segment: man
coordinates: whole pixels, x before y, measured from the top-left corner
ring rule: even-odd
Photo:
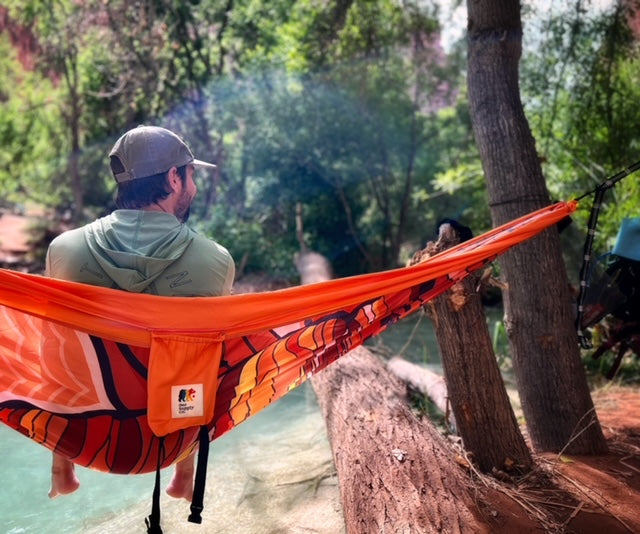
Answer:
[[[197,234],[185,224],[189,216],[190,207],[197,191],[193,176],[195,168],[215,168],[215,165],[195,159],[190,149],[177,135],[166,129],[153,126],[140,126],[125,133],[115,144],[110,153],[110,166],[118,187],[115,212],[83,227],[65,232],[52,241],[47,254],[46,271],[48,276],[87,284],[166,296],[212,296],[229,294],[235,273],[234,263],[228,251],[217,243]],[[72,461],[54,452],[50,498],[75,491],[79,486]],[[174,475],[167,489],[169,496],[191,500],[193,491],[194,459],[192,455],[176,464]]]

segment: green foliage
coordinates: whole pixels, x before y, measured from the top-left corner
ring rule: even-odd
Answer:
[[[480,160],[473,140],[471,123],[466,99],[463,93],[453,107],[443,109],[438,114],[438,119],[433,125],[436,144],[434,151],[439,157],[441,161],[438,171],[433,180],[434,199],[441,208],[437,218],[447,217],[456,219],[472,229],[475,236],[492,227],[486,197],[486,189]]]
[[[613,367],[616,358],[616,354],[612,352],[607,352],[595,360],[592,356],[592,351],[582,351],[582,359],[589,381],[595,386],[604,386],[614,384],[628,386],[637,386],[640,382],[640,359],[629,351],[623,358],[614,376],[611,380],[605,378]]]
[[[427,209],[419,193],[432,190],[428,178],[435,173],[438,155],[429,150],[429,141],[438,130],[435,121],[427,121],[420,108],[428,109],[434,98],[447,98],[439,68],[425,74],[433,64],[425,46],[406,57],[407,28],[426,39],[434,24],[413,12],[413,19],[403,20],[400,30],[387,24],[374,24],[378,17],[400,16],[402,12],[385,2],[378,8],[357,3],[343,13],[345,28],[331,26],[332,37],[314,40],[326,62],[329,52],[338,56],[352,54],[317,72],[300,72],[302,63],[292,64],[288,59],[306,54],[305,69],[314,62],[314,53],[290,39],[294,28],[305,34],[326,28],[317,21],[338,14],[318,11],[314,3],[298,2],[281,34],[280,44],[273,47],[273,54],[283,57],[290,71],[277,70],[214,83],[204,91],[225,144],[224,197],[230,201],[227,217],[242,225],[259,216],[263,228],[272,230],[271,240],[283,232],[293,236],[293,205],[302,202],[306,244],[330,257],[339,276],[396,265],[400,245],[413,234],[417,243],[425,237],[423,215]],[[347,26],[364,17],[369,33],[379,31],[375,38],[359,40]],[[433,214],[425,213],[430,228],[434,226]],[[289,238],[292,247],[299,247],[297,240]],[[367,42],[377,43],[367,51]]]
[[[252,72],[282,68],[287,56],[292,53],[298,42],[295,25],[288,24],[300,3],[293,0],[274,0],[270,2],[255,0],[233,2],[233,11],[226,10],[231,2],[211,2],[211,4],[222,3],[224,8],[217,7],[217,13],[213,19],[214,24],[225,25],[226,29],[222,38],[215,39],[219,46],[219,54],[228,56],[229,68],[234,71]]]
[[[538,143],[551,192],[557,198],[569,198],[591,190],[607,177],[636,162],[640,136],[633,125],[640,116],[640,101],[638,94],[640,83],[640,65],[637,54],[637,42],[628,25],[632,3],[618,4],[603,12],[595,12],[586,5],[566,13],[549,15],[541,35],[545,39],[540,48],[548,52],[537,56],[530,55],[523,63],[523,91],[532,128]],[[610,249],[623,217],[636,214],[636,201],[640,177],[633,175],[623,181],[606,195],[600,218],[597,245],[603,251]],[[588,211],[580,211],[573,217],[581,227],[586,228]],[[584,204],[589,207],[588,199]]]
[[[287,279],[293,283],[298,277],[293,261],[293,251],[296,245],[288,241],[290,236],[281,232],[265,232],[264,221],[258,218],[252,220],[235,217],[218,204],[213,210],[211,219],[205,223],[201,222],[196,225],[202,232],[224,244],[234,258],[238,269],[244,274],[248,272],[267,272],[277,278]]]
[[[331,248],[348,237],[343,237],[346,227],[344,211],[340,206],[340,200],[330,180],[334,173],[332,160],[341,159],[334,164],[344,166],[348,148],[356,135],[350,132],[344,119],[354,114],[340,104],[340,97],[311,83],[283,75],[238,81],[232,90],[213,91],[219,95],[226,94],[223,107],[234,119],[218,123],[225,128],[234,128],[240,125],[240,130],[224,134],[227,139],[233,138],[233,143],[228,144],[227,168],[225,174],[226,197],[232,201],[225,207],[228,219],[234,219],[239,224],[252,224],[257,219],[264,234],[263,240],[276,241],[289,243],[285,258],[289,265],[294,251],[300,248],[295,238],[294,207],[299,202],[305,206],[303,218],[309,246]]]
[[[73,2],[9,2],[8,6],[15,24],[21,24],[33,31],[38,46],[34,53],[35,67],[31,71],[16,65],[14,79],[19,90],[11,93],[8,101],[3,103],[2,112],[8,114],[6,139],[11,140],[5,146],[16,148],[11,150],[12,166],[11,173],[21,177],[12,197],[17,202],[31,201],[61,212],[82,210],[83,206],[76,201],[104,204],[109,195],[103,181],[95,176],[95,154],[82,153],[83,123],[91,124],[94,114],[84,114],[85,85],[94,72],[93,56],[103,48],[91,23],[91,3],[82,6]],[[78,153],[80,177],[78,181],[74,181],[71,163],[73,153]]]
[[[492,345],[493,351],[496,356],[500,369],[504,371],[511,370],[512,364],[509,351],[507,334],[503,319],[496,319],[493,325],[492,338]]]
[[[4,202],[23,204],[30,202],[47,205],[59,202],[63,193],[58,188],[59,183],[56,178],[61,175],[59,133],[60,117],[57,111],[58,93],[55,86],[48,80],[31,71],[24,71],[17,60],[14,48],[10,46],[7,36],[3,34],[0,38],[1,65],[2,71],[0,92],[2,96],[0,104],[0,142],[3,148],[0,154],[0,186]]]
[[[112,209],[114,188],[105,157],[116,136],[137,123],[156,123],[172,128],[184,136],[198,156],[218,162],[219,174],[197,176],[200,193],[193,210],[193,222],[226,245],[248,270],[266,270],[293,277],[291,257],[301,247],[296,237],[295,208],[301,203],[305,244],[331,258],[338,275],[395,267],[434,236],[436,222],[443,217],[456,217],[478,234],[490,227],[483,175],[472,133],[459,51],[447,58],[439,46],[435,11],[424,3],[395,1],[229,0],[74,1],[11,1],[6,2],[13,21],[31,29],[39,46],[34,70],[24,69],[6,35],[0,36],[0,142],[0,185],[4,200],[21,203],[31,200],[63,212],[76,209],[77,193],[81,194],[85,219]],[[525,55],[522,66],[523,97],[545,166],[549,187],[556,198],[569,198],[589,188],[633,159],[639,140],[632,120],[640,114],[635,43],[622,15],[614,11],[593,18],[578,10],[575,17],[548,15],[540,32],[543,54]],[[601,224],[603,246],[610,246],[622,216],[632,213],[640,184],[631,176],[608,194]],[[79,183],[70,179],[70,164],[75,145],[79,160]],[[584,214],[577,214],[576,227],[584,227]]]

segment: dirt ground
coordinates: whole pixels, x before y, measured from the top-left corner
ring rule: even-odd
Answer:
[[[15,214],[7,213],[0,213],[0,262],[7,263],[16,262],[23,258],[30,250],[29,241],[29,227],[33,220],[27,217]]]
[[[494,533],[517,533],[522,534],[548,532],[555,533],[597,534],[632,533],[640,532],[640,389],[613,386],[593,392],[594,403],[610,449],[607,455],[586,457],[545,454],[536,456],[538,467],[532,474],[512,483],[499,484],[485,477],[472,476],[475,486],[484,494],[488,504],[482,510]]]

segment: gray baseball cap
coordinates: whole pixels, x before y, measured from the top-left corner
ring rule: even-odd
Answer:
[[[124,170],[114,174],[116,181],[121,183],[166,172],[172,167],[180,167],[191,163],[194,167],[215,168],[214,164],[195,159],[191,151],[181,138],[171,131],[161,127],[142,125],[128,131],[117,140],[108,156],[118,158]]]

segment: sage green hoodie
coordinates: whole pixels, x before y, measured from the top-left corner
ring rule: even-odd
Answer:
[[[161,212],[138,210],[118,210],[83,227],[65,232],[51,242],[47,256],[47,276],[106,287],[111,287],[133,292],[142,292],[168,296],[213,296],[229,293],[235,273],[235,268],[232,258],[226,249],[217,243],[198,234],[171,214]]]

